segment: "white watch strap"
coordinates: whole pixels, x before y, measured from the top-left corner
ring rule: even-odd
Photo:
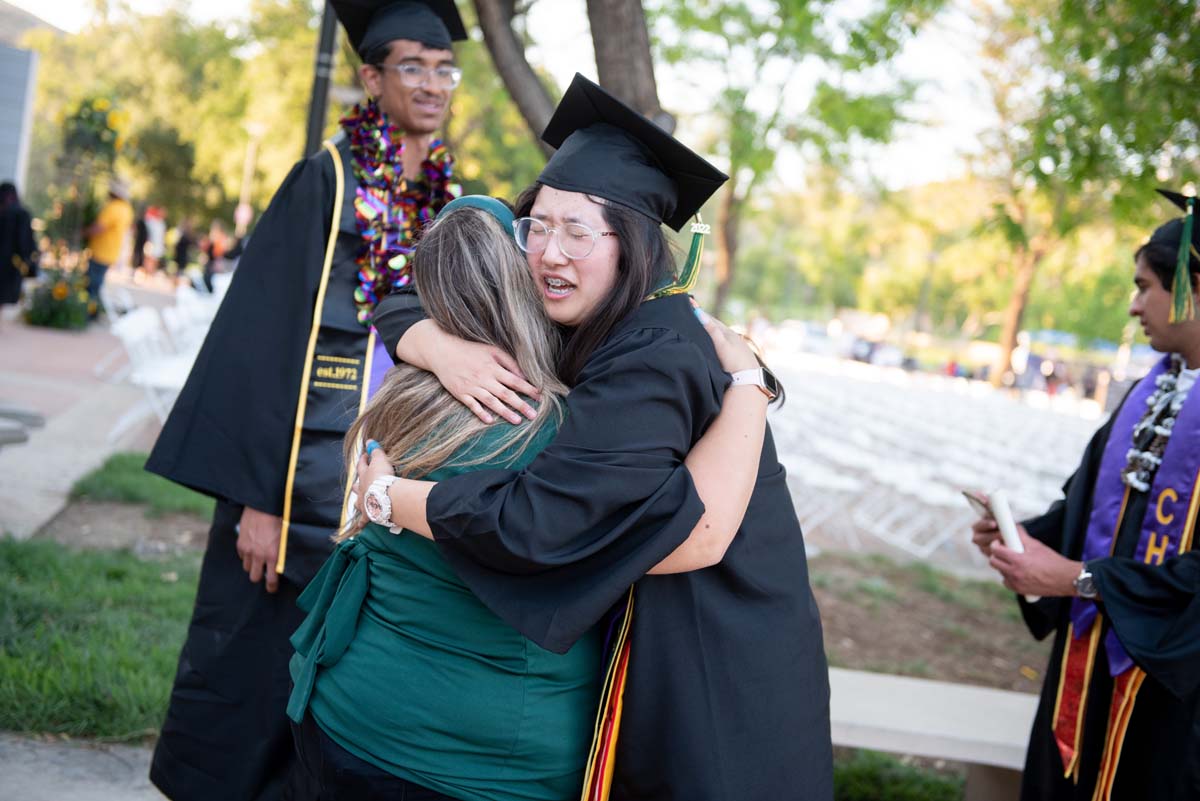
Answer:
[[[762,368],[752,368],[731,373],[731,385],[735,386],[742,385],[750,385],[765,388],[766,384],[762,374]]]
[[[367,497],[373,497],[378,501],[380,508],[380,519],[376,519],[370,515],[368,506],[368,517],[375,523],[391,527],[392,521],[392,511],[390,498],[388,494],[388,489],[399,478],[394,475],[386,475],[375,479],[367,490]]]

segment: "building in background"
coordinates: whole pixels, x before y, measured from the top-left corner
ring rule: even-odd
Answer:
[[[38,57],[36,53],[18,48],[19,41],[27,31],[36,28],[55,28],[38,17],[0,0],[0,181],[12,180],[23,193],[26,187],[27,164],[33,123],[33,109]]]

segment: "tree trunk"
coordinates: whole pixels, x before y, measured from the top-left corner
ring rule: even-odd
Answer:
[[[711,311],[716,317],[721,314],[732,289],[738,244],[738,233],[742,200],[737,197],[736,179],[731,178],[721,201],[720,217],[716,230],[716,272],[717,286]]]
[[[1004,376],[1011,367],[1011,358],[1021,326],[1024,311],[1027,305],[1033,280],[1043,255],[1043,251],[1027,248],[1023,248],[1017,252],[1018,260],[1013,289],[1004,314],[1000,343],[1000,353],[990,375],[990,383],[997,387],[1002,386]]]
[[[649,35],[642,0],[587,0],[587,8],[600,84],[620,99],[655,122],[669,132],[673,131],[675,123],[673,116],[663,110],[658,99]]]
[[[554,111],[554,102],[525,57],[524,45],[512,27],[514,8],[512,0],[473,0],[476,14],[494,64],[536,143],[546,155],[551,155],[552,149],[541,141],[541,135]]]

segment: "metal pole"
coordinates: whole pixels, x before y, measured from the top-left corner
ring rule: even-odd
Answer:
[[[331,73],[333,68],[337,21],[331,5],[327,0],[323,10],[308,119],[305,149],[305,157],[314,154],[321,146],[327,107]]]

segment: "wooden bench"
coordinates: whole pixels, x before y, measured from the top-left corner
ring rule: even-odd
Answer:
[[[834,668],[830,669],[832,734],[834,745],[961,762],[968,766],[964,801],[1014,801],[1018,797],[1020,777],[1038,696],[1024,693],[876,673]]]

